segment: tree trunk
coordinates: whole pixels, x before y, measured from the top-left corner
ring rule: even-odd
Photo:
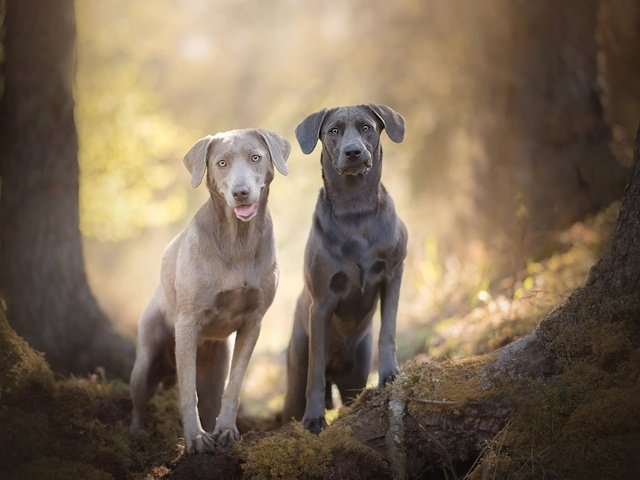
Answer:
[[[4,70],[5,88],[0,107],[1,195],[0,218],[0,288],[8,306],[8,313],[17,332],[37,349],[44,351],[50,364],[59,371],[83,373],[102,365],[124,375],[132,350],[114,331],[92,296],[85,274],[79,220],[78,194],[79,188],[78,144],[74,120],[73,82],[75,66],[75,24],[73,0],[52,2],[48,0],[10,0],[6,2],[4,47],[5,53]]]
[[[603,114],[597,64],[596,26],[598,7],[597,0],[573,0],[559,3],[551,1],[528,3],[505,2],[503,11],[510,28],[502,29],[505,35],[491,38],[501,44],[492,46],[503,51],[502,62],[490,69],[491,75],[479,81],[483,87],[494,94],[476,95],[488,102],[478,106],[482,116],[473,126],[483,140],[488,163],[477,166],[475,177],[479,183],[476,199],[479,210],[483,212],[481,229],[487,243],[505,258],[511,256],[519,262],[548,253],[553,244],[553,234],[585,216],[601,209],[619,197],[628,174],[616,161],[610,147],[611,133]]]
[[[627,295],[639,294],[640,290],[640,129],[635,140],[635,162],[630,182],[625,189],[624,200],[614,235],[599,261],[591,270],[586,287],[596,290],[607,296],[615,298]]]
[[[598,66],[604,95],[603,102],[607,123],[612,129],[612,148],[619,162],[628,167],[632,167],[633,157],[633,141],[640,111],[640,49],[640,2],[632,0],[600,0],[599,5],[597,39],[598,43]]]

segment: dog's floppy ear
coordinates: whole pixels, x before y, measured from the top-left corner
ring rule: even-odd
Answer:
[[[273,162],[278,171],[283,175],[288,175],[288,169],[286,165],[286,161],[291,151],[291,145],[285,138],[278,134],[269,130],[260,128],[257,132],[267,146]]]
[[[367,105],[382,122],[390,139],[396,143],[400,143],[403,141],[405,129],[405,121],[403,117],[388,106],[373,104]]]
[[[195,188],[199,186],[203,179],[206,166],[206,161],[214,136],[208,135],[197,142],[196,142],[186,154],[183,160],[185,166],[192,176],[192,187]]]
[[[307,117],[296,127],[295,131],[296,137],[304,154],[310,154],[314,149],[320,136],[320,130],[325,116],[327,112],[327,108],[312,114]]]

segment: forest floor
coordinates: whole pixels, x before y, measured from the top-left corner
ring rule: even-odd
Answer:
[[[12,329],[0,307],[0,460],[0,477],[4,479],[48,478],[53,479],[201,478],[199,472],[219,471],[219,478],[390,478],[389,465],[371,450],[358,443],[346,427],[336,426],[316,437],[302,430],[299,425],[289,425],[269,434],[261,433],[275,428],[275,421],[240,418],[238,425],[244,436],[239,444],[226,456],[200,455],[185,458],[175,388],[161,389],[151,401],[144,431],[139,439],[131,441],[127,430],[131,411],[128,387],[125,383],[106,379],[101,370],[86,378],[62,377],[52,372],[42,355],[32,350]],[[495,286],[479,295],[479,306],[442,320],[416,337],[423,353],[402,368],[409,375],[420,365],[435,359],[461,358],[488,353],[533,330],[543,317],[564,301],[572,291],[584,283],[590,268],[597,259],[615,224],[618,205],[614,205],[599,214],[572,226],[560,237],[565,246],[547,259],[529,263],[519,274],[494,282]],[[318,458],[333,459],[324,464]]]

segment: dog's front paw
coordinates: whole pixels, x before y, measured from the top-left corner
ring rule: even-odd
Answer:
[[[187,442],[187,454],[204,453],[217,453],[227,449],[239,440],[240,436],[236,426],[228,427],[222,427],[216,428],[213,433],[202,432],[194,437],[191,441]]]
[[[235,425],[229,426],[221,426],[220,427],[216,426],[212,435],[214,437],[217,451],[223,450],[228,448],[238,441],[240,437],[239,431]]]
[[[211,453],[216,451],[216,443],[215,439],[213,435],[206,432],[202,432],[202,433],[195,436],[192,441],[187,443],[187,454],[204,453]]]
[[[317,435],[323,430],[327,428],[327,423],[324,416],[316,418],[303,418],[302,423],[305,429]]]
[[[381,373],[379,377],[379,387],[383,387],[388,384],[393,382],[398,374],[398,371],[399,370],[395,369],[387,372],[381,372]]]

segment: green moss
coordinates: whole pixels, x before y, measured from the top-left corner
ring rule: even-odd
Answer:
[[[482,465],[475,473],[488,469],[496,473],[490,478],[513,478],[513,472],[524,472],[518,478],[537,478],[544,473],[553,474],[561,478],[599,479],[604,478],[637,478],[640,473],[640,461],[637,456],[637,446],[640,442],[640,386],[608,387],[601,377],[595,379],[595,385],[575,384],[568,378],[556,377],[531,397],[530,402],[515,418],[503,436],[497,436],[488,452],[483,456]],[[588,368],[582,373],[586,374],[592,370]]]
[[[311,479],[334,478],[378,478],[388,472],[388,466],[379,454],[361,444],[354,436],[349,427],[332,425],[319,435],[314,435],[305,430],[300,423],[295,423],[293,428],[280,430],[255,442],[247,443],[242,442],[235,448],[245,460],[242,466],[245,477],[251,479],[284,479],[300,478]]]
[[[540,331],[540,335],[554,360],[557,369],[561,370],[575,361],[588,357],[596,360],[600,367],[609,370],[615,370],[618,364],[631,354],[634,348],[631,340],[640,336],[640,327],[637,323],[635,315],[640,311],[640,299],[636,294],[613,300],[583,289],[576,291],[571,300],[562,310],[549,316],[545,321]]]
[[[47,440],[50,435],[48,418],[43,412],[3,405],[0,410],[0,423],[2,427],[0,431],[0,444],[2,448],[0,452],[0,465],[13,465],[30,462],[43,451],[47,449]]]
[[[159,392],[152,401],[149,410],[147,430],[137,442],[132,441],[127,433],[131,410],[128,387],[120,381],[110,382],[99,374],[84,378],[71,378],[55,380],[52,372],[42,355],[35,352],[13,330],[0,311],[0,469],[4,478],[14,479],[33,478],[62,479],[72,478],[103,479],[114,478],[121,479],[134,478],[154,465],[168,461],[177,454],[176,446],[180,432],[174,392]]]
[[[507,427],[494,440],[483,455],[471,478],[482,478],[483,472],[490,472],[489,478],[539,478],[546,477],[591,479],[614,478],[640,478],[640,459],[637,455],[637,447],[640,443],[640,350],[640,325],[637,321],[640,316],[640,300],[636,295],[612,300],[593,295],[586,289],[578,292],[564,308],[548,318],[540,329],[549,353],[555,360],[556,373],[544,380],[531,384],[528,390],[527,400]]]
[[[326,474],[331,457],[331,452],[320,440],[319,436],[315,436],[304,430],[300,424],[296,424],[294,432],[284,431],[267,437],[245,450],[246,462],[243,466],[243,470],[246,476],[251,479],[282,479],[299,478],[303,476],[320,478]]]
[[[22,338],[17,335],[6,319],[3,302],[0,298],[0,400],[12,395],[19,395],[29,388],[42,389],[47,388],[52,384],[53,374],[42,354],[33,350]]]
[[[484,355],[464,358],[456,361],[447,360],[439,362],[434,362],[425,357],[419,357],[415,360],[403,366],[403,373],[392,386],[393,394],[399,397],[408,405],[409,413],[415,418],[421,418],[429,411],[441,411],[445,409],[455,412],[462,408],[468,400],[472,399],[476,400],[493,394],[492,390],[485,387],[482,383],[482,377],[478,371],[486,364],[491,355]]]

